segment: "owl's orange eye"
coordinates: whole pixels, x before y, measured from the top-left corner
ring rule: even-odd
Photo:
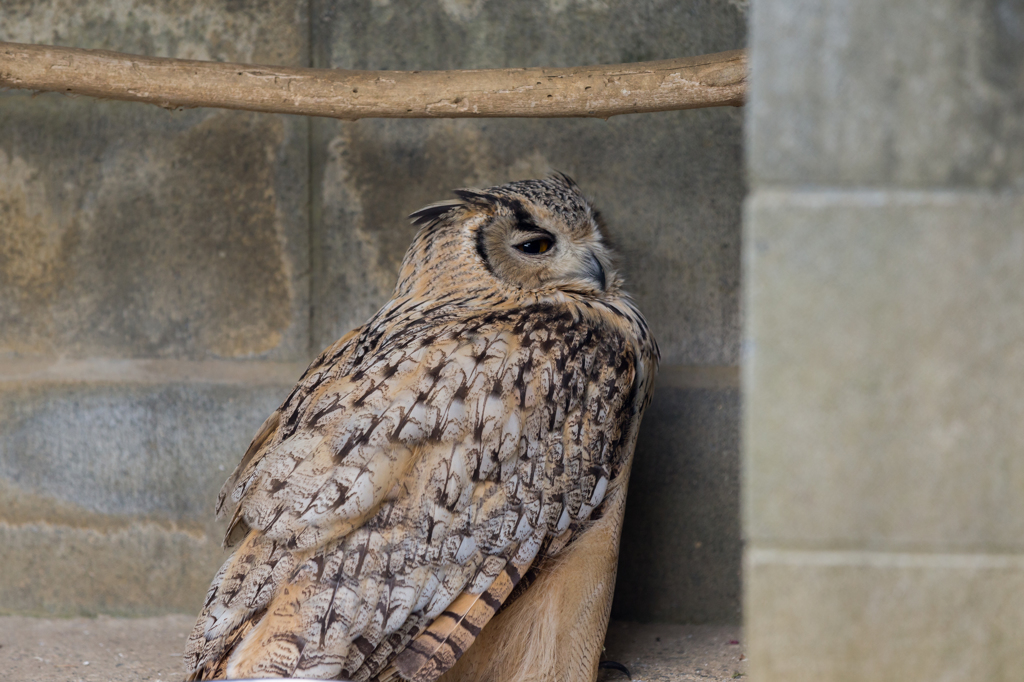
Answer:
[[[524,253],[531,254],[541,254],[546,252],[551,248],[553,241],[546,238],[536,238],[516,245],[516,248]]]

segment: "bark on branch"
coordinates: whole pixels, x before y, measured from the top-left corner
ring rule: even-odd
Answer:
[[[742,50],[671,60],[571,68],[536,68],[442,71],[363,71],[277,67],[136,56],[114,52],[0,42],[0,87],[50,91],[108,99],[146,102],[169,108],[211,107],[340,118],[573,117],[607,118],[613,115],[744,104],[746,85],[746,53]]]

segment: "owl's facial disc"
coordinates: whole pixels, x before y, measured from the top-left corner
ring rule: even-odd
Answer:
[[[491,221],[481,227],[477,236],[479,252],[492,272],[506,282],[526,289],[561,288],[600,294],[607,289],[610,258],[598,232],[589,216],[579,216],[578,224],[567,225],[564,217],[534,205],[528,210],[520,203],[514,211],[496,211]]]

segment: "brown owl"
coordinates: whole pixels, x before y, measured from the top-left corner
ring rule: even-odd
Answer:
[[[410,216],[421,228],[405,257],[393,298],[363,326],[347,334],[315,359],[279,409],[267,419],[221,492],[218,508],[235,505],[226,540],[239,545],[214,579],[184,655],[190,680],[282,676],[384,682],[390,680],[589,681],[595,679],[611,603],[627,481],[641,416],[650,400],[659,354],[646,322],[624,293],[594,211],[571,178],[559,176],[455,193],[459,199],[430,205]]]

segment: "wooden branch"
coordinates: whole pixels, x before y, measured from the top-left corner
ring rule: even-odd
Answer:
[[[746,84],[746,53],[742,50],[671,60],[571,68],[540,68],[440,71],[363,71],[276,67],[137,56],[105,51],[0,42],[0,87],[48,91],[110,99],[146,102],[170,109],[212,107],[339,118],[582,117],[608,118],[613,115],[744,104]]]

